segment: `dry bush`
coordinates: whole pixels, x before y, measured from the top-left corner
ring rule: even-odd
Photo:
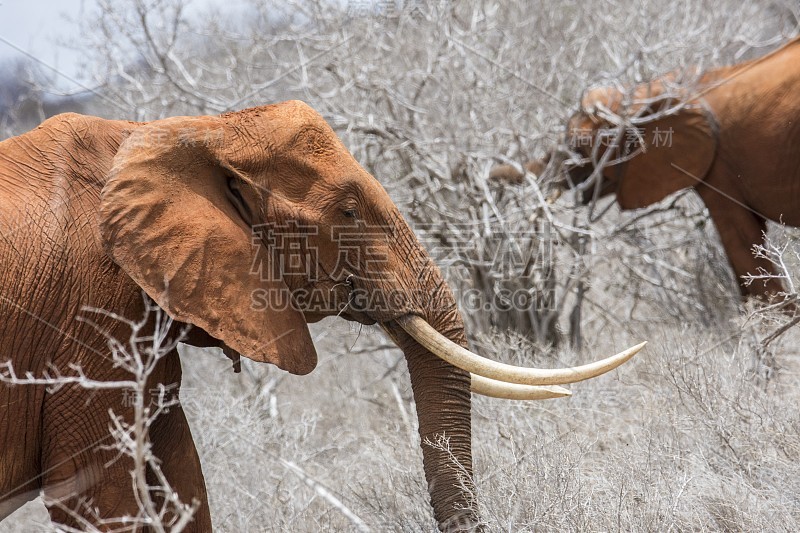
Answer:
[[[28,372],[19,376],[11,360],[0,364],[0,382],[6,386],[27,387],[36,386],[45,387],[49,395],[65,387],[78,387],[90,395],[98,391],[118,393],[122,399],[122,412],[108,411],[108,426],[111,439],[98,447],[116,452],[113,462],[122,462],[131,472],[130,488],[138,504],[138,515],[100,517],[93,501],[82,497],[77,503],[70,502],[71,494],[64,498],[50,496],[48,505],[65,513],[78,524],[78,528],[61,524],[52,525],[58,530],[70,533],[110,531],[138,531],[146,528],[157,533],[180,533],[190,524],[200,501],[184,502],[173,489],[162,470],[160,459],[153,454],[150,429],[158,418],[180,403],[174,386],[154,385],[151,377],[160,360],[176,349],[185,333],[170,337],[171,319],[143,293],[145,311],[142,317],[130,319],[97,308],[83,308],[78,320],[87,324],[106,339],[110,364],[124,372],[120,379],[102,381],[88,377],[80,366],[71,363],[66,370],[52,366],[39,375]],[[128,338],[115,338],[108,333],[106,320],[122,322],[130,331]]]
[[[797,23],[797,7],[788,2],[762,1],[746,3],[697,0],[667,6],[657,2],[560,2],[557,10],[544,0],[527,5],[456,1],[422,2],[248,2],[237,12],[189,10],[182,0],[103,2],[95,19],[86,23],[96,83],[101,85],[107,114],[143,120],[178,114],[214,113],[293,98],[305,99],[328,119],[357,158],[381,181],[412,222],[466,305],[478,306],[481,311],[466,314],[472,332],[512,328],[544,345],[558,345],[564,331],[579,346],[586,320],[616,327],[631,320],[681,322],[689,318],[712,326],[733,317],[735,285],[703,208],[691,195],[653,207],[649,215],[622,216],[614,208],[599,222],[588,222],[587,213],[565,198],[551,206],[544,203],[548,185],[531,182],[503,192],[491,187],[484,178],[496,162],[520,162],[546,151],[555,141],[583,91],[594,83],[631,84],[679,67],[710,67],[765,53],[789,35]],[[517,257],[512,261],[495,257],[498,248]]]
[[[47,73],[40,65],[29,59],[15,59],[0,62],[0,140],[13,136],[33,128],[50,116],[67,111],[80,111],[82,107],[82,98],[71,96],[54,97],[52,88],[55,77]]]
[[[109,117],[145,120],[177,114],[214,113],[293,98],[306,100],[329,120],[359,161],[383,183],[456,289],[475,345],[501,359],[550,366],[578,363],[586,358],[558,341],[567,332],[591,354],[612,353],[625,345],[648,338],[648,349],[614,375],[574,386],[573,399],[522,404],[477,398],[473,416],[478,505],[491,530],[800,530],[798,435],[797,331],[791,329],[764,353],[762,324],[737,322],[737,289],[711,223],[696,195],[683,192],[642,213],[622,214],[613,206],[595,223],[566,196],[548,205],[549,185],[530,180],[515,188],[498,188],[485,180],[494,163],[518,163],[542,154],[555,142],[584,89],[596,83],[634,83],[677,67],[727,64],[767,52],[797,27],[798,8],[788,1],[588,2],[579,1],[514,3],[449,1],[396,3],[394,8],[351,9],[357,3],[253,2],[240,12],[186,10],[180,0],[105,2],[86,30],[95,80],[102,88],[96,111]],[[400,354],[376,332],[328,320],[313,329],[323,359],[314,374],[300,378],[245,362],[240,377],[224,371],[230,363],[209,351],[184,350],[184,399],[208,483],[213,522],[220,531],[433,530],[418,447],[410,389]],[[529,295],[521,310],[502,305],[500,288]],[[12,531],[19,523],[5,522],[0,531]]]

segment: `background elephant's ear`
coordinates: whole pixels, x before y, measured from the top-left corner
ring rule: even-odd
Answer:
[[[637,155],[623,164],[621,180],[617,194],[618,202],[623,209],[641,208],[661,200],[673,192],[696,185],[706,178],[714,159],[717,147],[717,139],[711,119],[703,109],[684,109],[675,115],[662,118],[646,125],[641,133],[644,144],[645,152]],[[612,167],[607,171],[612,177],[616,169]]]
[[[303,314],[294,308],[288,287],[279,277],[270,274],[276,270],[257,262],[269,260],[259,242],[253,243],[252,231],[230,199],[228,180],[235,178],[218,152],[234,139],[224,137],[233,134],[218,117],[165,119],[138,128],[120,147],[102,194],[99,213],[100,232],[106,251],[131,278],[174,319],[196,325],[242,354],[256,361],[269,362],[292,373],[306,374],[316,366],[317,357]]]

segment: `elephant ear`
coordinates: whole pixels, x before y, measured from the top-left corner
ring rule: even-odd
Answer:
[[[717,138],[711,117],[702,109],[686,108],[674,115],[665,117],[648,124],[640,132],[643,143],[642,152],[621,165],[621,179],[617,195],[618,202],[623,209],[634,209],[650,205],[681,189],[695,186],[706,178],[714,159],[717,147]],[[607,171],[612,175],[618,170],[612,167]]]
[[[166,119],[139,127],[124,141],[114,159],[111,173],[102,191],[99,214],[100,233],[106,252],[148,295],[174,319],[195,325],[248,358],[261,362],[268,362],[295,374],[306,374],[316,366],[317,356],[303,314],[293,306],[289,288],[279,276],[269,275],[276,269],[253,266],[270,255],[258,241],[254,242],[250,225],[230,199],[230,179],[246,179],[227,165],[223,153],[226,144],[231,142],[235,133],[220,117]],[[270,303],[266,305],[253,305],[257,301]],[[257,195],[254,186],[248,192]]]

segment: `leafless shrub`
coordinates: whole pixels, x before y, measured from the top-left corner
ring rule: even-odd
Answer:
[[[61,524],[57,528],[64,531],[99,531],[111,528],[134,530],[146,527],[158,532],[181,532],[189,524],[200,502],[183,503],[161,470],[160,461],[152,452],[149,429],[160,415],[178,403],[176,392],[160,385],[155,394],[148,384],[158,362],[175,348],[182,337],[171,339],[167,337],[173,320],[145,296],[147,310],[141,320],[134,321],[97,309],[83,309],[89,315],[101,315],[127,324],[131,331],[129,339],[118,339],[111,336],[89,316],[80,317],[106,338],[112,364],[130,374],[130,379],[122,381],[99,381],[86,376],[81,367],[70,364],[71,375],[65,375],[57,367],[38,377],[28,372],[22,377],[16,375],[11,360],[0,365],[0,382],[16,386],[45,385],[51,393],[67,385],[75,385],[88,390],[118,390],[131,400],[132,408],[132,420],[120,413],[109,412],[109,431],[113,439],[112,444],[102,446],[118,452],[117,461],[126,458],[132,463],[131,482],[140,515],[106,518],[97,516],[91,502],[82,502],[79,508],[68,508],[65,501],[53,499],[46,503],[62,510],[81,524],[78,529]],[[155,318],[153,332],[147,333],[152,313]],[[148,473],[155,477],[156,483],[148,483]],[[87,513],[93,520],[84,518]]]
[[[476,397],[473,413],[473,436],[478,506],[490,530],[535,531],[632,530],[796,529],[800,524],[797,496],[800,492],[800,416],[795,408],[800,389],[797,372],[780,372],[763,387],[753,386],[752,344],[746,332],[709,329],[689,322],[680,328],[664,326],[650,335],[647,350],[615,375],[575,385],[573,398],[531,403],[504,402]],[[428,509],[410,389],[399,350],[386,347],[383,337],[374,329],[344,331],[336,321],[324,321],[311,329],[321,357],[317,371],[300,378],[244,360],[242,374],[232,375],[228,359],[207,351],[182,347],[184,378],[181,397],[197,443],[209,491],[213,523],[219,531],[284,531],[354,530],[354,522],[283,462],[292,462],[371,529],[378,531],[431,531],[436,528]],[[484,339],[508,359],[532,352],[539,363],[549,360],[523,336],[505,333]],[[592,353],[609,352],[638,338],[619,330],[586,339]],[[776,351],[779,364],[795,370],[797,349]],[[558,364],[576,363],[581,357],[562,346]],[[0,531],[15,531],[26,527],[12,517],[0,525]],[[277,416],[255,383],[260,383],[276,400]],[[796,346],[797,330],[787,331],[786,346]]]
[[[586,212],[565,200],[547,205],[548,185],[531,179],[520,187],[500,192],[486,183],[486,174],[494,162],[521,162],[553,146],[585,88],[600,83],[624,87],[685,66],[690,73],[764,52],[792,31],[792,5],[767,1],[752,3],[727,2],[723,7],[701,0],[666,6],[655,2],[561,2],[556,10],[545,1],[525,5],[444,0],[436,2],[322,3],[308,0],[249,2],[239,11],[191,10],[183,0],[103,2],[86,30],[95,67],[95,81],[114,105],[106,112],[141,120],[176,114],[212,113],[291,98],[304,99],[327,117],[359,160],[382,182],[415,225],[456,288],[485,309],[468,315],[470,331],[513,328],[546,345],[557,346],[565,332],[579,346],[586,320],[615,324],[633,319],[680,321],[690,316],[708,323],[727,320],[732,284],[708,281],[730,278],[701,206],[689,199],[668,201],[651,209],[650,216],[622,217],[612,208],[608,222],[589,223]],[[518,254],[514,261],[491,256],[501,246]],[[609,305],[601,300],[611,292],[627,305]]]
[[[745,279],[746,284],[757,284],[769,279],[776,279],[780,281],[785,290],[773,295],[770,302],[753,301],[749,302],[747,315],[742,321],[742,328],[749,336],[752,346],[754,371],[760,382],[765,385],[782,369],[776,353],[783,348],[778,341],[800,322],[798,286],[797,274],[800,270],[800,242],[797,231],[781,225],[773,225],[770,235],[766,237],[763,245],[755,245],[753,252],[757,257],[765,259],[773,265],[773,272],[762,271],[750,274]]]
[[[7,61],[0,65],[0,77],[3,81],[0,85],[0,138],[5,138],[25,130],[26,125],[39,123],[46,118],[42,88],[47,85],[48,81],[42,72],[32,62],[24,60]]]

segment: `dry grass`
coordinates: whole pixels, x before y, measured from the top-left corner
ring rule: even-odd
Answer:
[[[693,324],[649,333],[648,350],[616,374],[573,386],[573,398],[532,403],[516,403],[476,398],[473,417],[476,472],[480,511],[493,531],[797,530],[800,526],[800,416],[796,407],[800,399],[798,333],[793,331],[775,347],[775,360],[782,369],[766,382],[757,373],[752,331],[715,332]],[[215,527],[220,531],[356,531],[354,522],[285,463],[289,460],[374,531],[432,531],[435,527],[430,515],[415,428],[414,408],[400,352],[379,347],[386,342],[374,328],[360,331],[329,319],[313,330],[322,357],[319,369],[303,379],[245,362],[246,370],[238,377],[228,370],[229,361],[215,352],[184,349],[183,359],[186,370],[183,397],[203,463]],[[0,531],[45,531],[40,504],[30,505],[0,525]],[[607,353],[639,339],[620,332],[592,343],[590,354]],[[518,353],[525,341],[500,335],[493,339]],[[558,357],[564,363],[587,359],[563,350]]]
[[[650,346],[635,363],[613,375],[575,386],[573,399],[524,404],[477,398],[473,414],[476,470],[481,512],[493,531],[552,530],[793,530],[800,527],[800,416],[795,408],[800,397],[796,360],[799,353],[796,333],[776,349],[776,361],[783,369],[766,383],[756,374],[751,332],[728,331],[724,336],[693,325],[649,335]],[[228,374],[217,395],[209,391],[208,364],[226,365],[221,359],[198,353],[190,363],[187,382],[198,401],[191,413],[209,485],[214,523],[223,531],[282,531],[353,530],[353,523],[282,464],[282,459],[295,462],[312,478],[330,490],[374,531],[433,531],[417,442],[414,412],[402,358],[397,350],[369,349],[385,342],[376,331],[342,333],[346,325],[330,321],[314,331],[322,351],[330,354],[310,378],[285,377],[271,392],[276,398],[272,414],[268,394],[257,394],[253,386]],[[591,354],[607,353],[639,339],[621,333],[592,344]],[[500,337],[494,340],[517,351],[525,341]],[[564,364],[586,358],[561,353]]]

